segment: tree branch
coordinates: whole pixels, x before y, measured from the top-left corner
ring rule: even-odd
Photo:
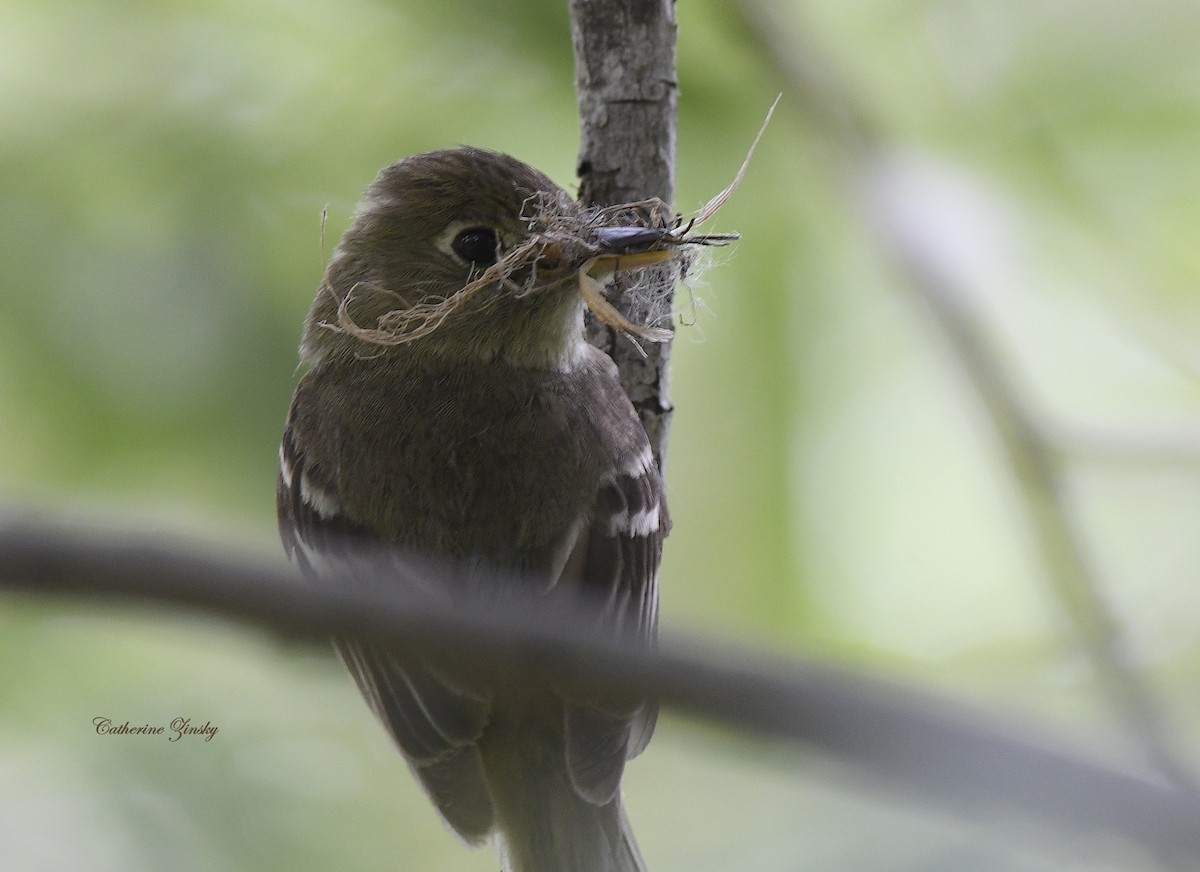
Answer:
[[[553,680],[655,695],[666,704],[721,725],[815,749],[850,765],[909,801],[915,797],[951,813],[1007,812],[1027,816],[1077,834],[1105,831],[1136,840],[1168,861],[1194,865],[1200,858],[1200,809],[1186,797],[1149,780],[1080,756],[1081,741],[892,683],[839,671],[814,662],[785,662],[733,648],[714,652],[711,642],[668,636],[655,651],[629,638],[597,637],[592,611],[513,592],[500,601],[447,601],[416,596],[395,583],[395,564],[388,569],[389,584],[363,584],[361,571],[322,583],[300,582],[294,570],[280,563],[231,558],[225,549],[189,547],[151,537],[86,532],[64,525],[0,520],[0,587],[45,597],[64,597],[104,604],[126,601],[196,609],[324,646],[330,636],[349,636],[430,655],[447,656],[514,679],[549,674]],[[420,573],[453,573],[416,560]],[[452,579],[439,576],[435,590],[453,589]],[[498,583],[491,590],[515,590]]]
[[[955,363],[968,380],[999,440],[1000,456],[1008,469],[1055,595],[1074,625],[1077,637],[1113,707],[1147,755],[1176,786],[1200,802],[1200,785],[1175,748],[1162,706],[1130,663],[1126,640],[1100,587],[1090,554],[1068,504],[1060,454],[1053,442],[1050,428],[1026,402],[1020,385],[1004,368],[978,312],[971,307],[972,292],[943,265],[940,240],[903,219],[914,212],[889,189],[893,171],[889,159],[895,150],[862,100],[828,62],[797,37],[794,28],[763,0],[741,0],[737,7],[748,32],[837,147],[853,199],[866,204],[861,216],[868,237],[933,317],[934,324],[947,341]]]
[[[658,199],[669,205],[674,198],[677,86],[675,71],[676,22],[673,0],[569,0],[581,134],[577,172],[581,180],[580,199],[584,204],[604,206]],[[592,317],[588,318],[588,339],[616,361],[623,386],[638,413],[662,469],[671,413],[668,392],[669,343],[644,343],[644,351]],[[627,294],[613,303],[634,323],[644,323],[648,316],[670,311],[678,267],[667,265],[647,271],[646,304]]]

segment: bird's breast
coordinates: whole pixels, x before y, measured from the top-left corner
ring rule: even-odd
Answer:
[[[324,432],[335,435],[323,449],[329,456],[317,459],[319,466],[330,471],[344,513],[375,530],[387,541],[442,555],[478,557],[511,569],[527,569],[568,535],[588,511],[600,483],[613,465],[612,453],[596,423],[594,391],[580,374],[491,366],[415,366],[362,368],[345,373],[315,371],[307,375],[296,404],[308,410],[293,426],[315,425],[323,417]]]

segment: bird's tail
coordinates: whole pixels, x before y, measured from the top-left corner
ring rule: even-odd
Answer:
[[[604,805],[596,806],[579,795],[564,772],[560,771],[548,777],[524,780],[525,789],[511,791],[497,805],[498,849],[504,872],[647,872],[636,843],[619,795]]]

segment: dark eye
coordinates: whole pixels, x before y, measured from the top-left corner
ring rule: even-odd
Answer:
[[[497,262],[499,246],[498,238],[494,229],[487,227],[472,227],[463,230],[455,236],[451,244],[451,248],[457,256],[473,266],[487,267]]]

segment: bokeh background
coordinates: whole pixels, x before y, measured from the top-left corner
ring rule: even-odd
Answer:
[[[865,108],[912,227],[931,249],[1054,445],[1071,517],[1140,671],[1169,710],[1183,758],[1195,762],[1200,711],[1200,73],[1196,6],[1186,0],[1012,0],[763,1],[779,25],[769,51],[734,2],[680,3],[678,209],[696,209],[730,180],[776,92],[785,95],[742,186],[712,227],[744,234],[680,291],[667,485],[676,522],[662,580],[667,629],[836,661],[1006,710],[1035,714],[1129,752],[1036,549],[1025,506],[986,413],[911,284],[895,273],[869,224],[880,181],[858,175],[830,118],[779,71],[781,50],[831,87],[823,105]],[[341,2],[3,0],[0,9],[0,492],[4,512],[60,514],[275,554],[273,487],[277,440],[295,378],[297,335],[329,250],[375,170],[406,154],[465,142],[511,152],[571,188],[577,132],[567,11],[559,0],[348,0]],[[0,616],[0,867],[13,870],[138,870],[495,869],[490,853],[466,853],[439,823],[332,657],[286,648],[221,623],[5,598]],[[628,805],[652,870],[1149,868],[1142,852],[1113,843],[1067,850],[1031,822],[963,819],[878,791],[869,776],[670,716],[627,778]],[[209,743],[95,735],[95,716],[160,725],[179,715],[220,728]]]

